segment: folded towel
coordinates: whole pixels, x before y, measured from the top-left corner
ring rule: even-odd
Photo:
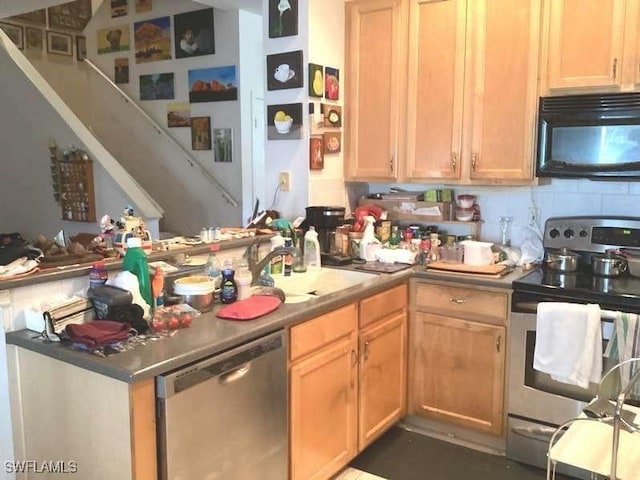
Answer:
[[[534,369],[549,374],[554,380],[565,383],[577,385],[583,388],[588,388],[590,382],[599,383],[602,375],[602,336],[600,314],[600,307],[596,304],[585,305],[556,302],[544,302],[538,304],[537,315],[536,343],[534,353]]]
[[[70,324],[65,327],[65,334],[75,343],[81,344],[90,349],[102,347],[114,343],[120,342],[128,339],[131,326],[126,323],[107,320],[97,320],[84,324]]]
[[[614,328],[604,356],[613,359],[617,362],[623,362],[632,358],[640,358],[640,316],[632,313],[616,312],[616,317],[614,321]],[[630,362],[620,367],[621,388],[625,388],[633,375],[640,367],[640,363],[634,363]],[[640,385],[636,385],[632,391],[633,396],[640,398]]]

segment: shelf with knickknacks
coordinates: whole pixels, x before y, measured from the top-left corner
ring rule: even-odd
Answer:
[[[52,182],[54,198],[61,207],[63,220],[85,222],[96,222],[93,173],[93,163],[87,153],[71,145],[66,149],[61,151],[52,139],[48,144],[50,153]]]

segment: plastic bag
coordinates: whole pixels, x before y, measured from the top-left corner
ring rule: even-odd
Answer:
[[[524,237],[521,246],[521,256],[519,265],[524,265],[529,263],[540,262],[544,259],[544,249],[542,239],[539,233],[534,229],[530,227],[525,227]]]
[[[150,306],[143,298],[140,292],[138,278],[132,273],[128,271],[122,271],[117,274],[113,280],[109,279],[106,285],[112,285],[131,292],[133,299],[133,303],[138,305],[144,310],[143,318],[148,319],[150,318]]]

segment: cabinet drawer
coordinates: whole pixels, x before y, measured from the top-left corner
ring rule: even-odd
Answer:
[[[503,324],[508,316],[509,306],[509,297],[507,292],[503,292],[496,289],[491,290],[469,287],[458,287],[447,285],[414,283],[414,297],[411,302],[416,309],[426,311],[430,313],[439,313],[467,319],[473,319],[498,324]]]
[[[407,307],[407,286],[404,284],[393,288],[390,290],[373,295],[361,301],[359,313],[360,325],[361,328],[387,316],[392,313]]]
[[[290,329],[290,360],[294,361],[306,355],[327,345],[336,340],[349,335],[357,329],[357,315],[356,304],[351,304],[315,318],[295,326]]]

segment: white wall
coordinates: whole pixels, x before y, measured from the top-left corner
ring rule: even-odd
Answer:
[[[27,238],[35,238],[40,232],[46,236],[53,236],[62,228],[69,234],[81,232],[99,232],[98,225],[91,223],[61,221],[61,207],[54,201],[49,158],[48,142],[51,138],[62,148],[72,144],[84,150],[90,150],[78,137],[61,116],[26,77],[0,44],[0,104],[5,115],[0,132],[0,157],[3,173],[0,177],[0,201],[4,207],[0,211],[0,223],[4,232],[19,231]],[[98,162],[94,160],[94,175],[96,186],[96,214],[98,218],[104,213],[120,214],[124,206],[129,203],[135,204]]]

